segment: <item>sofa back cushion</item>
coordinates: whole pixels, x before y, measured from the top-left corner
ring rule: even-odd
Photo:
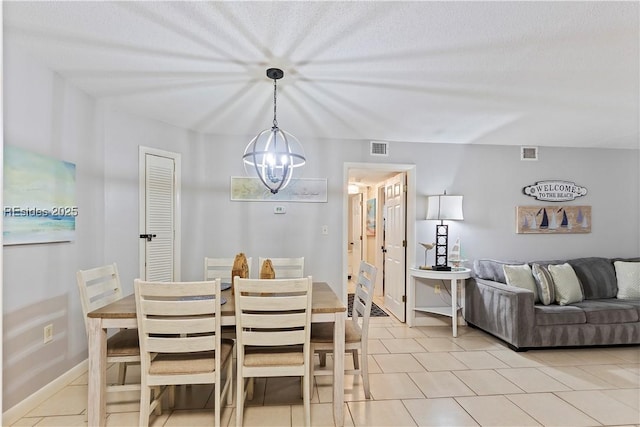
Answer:
[[[488,259],[476,259],[473,264],[473,271],[476,278],[494,281],[506,284],[507,283],[504,272],[504,266],[523,264],[521,261],[503,261]]]
[[[578,258],[567,261],[573,268],[582,286],[585,299],[615,298],[617,294],[617,282],[615,270],[612,261],[606,258],[592,257],[588,258]]]

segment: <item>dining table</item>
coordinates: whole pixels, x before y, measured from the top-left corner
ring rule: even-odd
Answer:
[[[88,313],[88,403],[87,407],[88,425],[97,427],[106,425],[106,395],[107,347],[108,329],[131,328],[137,328],[135,296],[131,294],[119,300]],[[334,322],[334,355],[343,355],[345,351],[345,323],[347,307],[329,285],[324,282],[313,282],[311,323]],[[334,357],[333,374],[333,413],[335,426],[343,426],[344,386],[344,357]],[[222,296],[228,301],[221,306],[221,325],[235,325],[235,301],[231,289],[222,292]]]

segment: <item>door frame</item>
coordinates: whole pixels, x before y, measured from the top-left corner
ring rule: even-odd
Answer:
[[[349,214],[348,191],[349,169],[369,169],[373,171],[405,172],[407,174],[406,213],[406,234],[407,246],[406,251],[405,286],[404,294],[405,296],[405,313],[407,313],[407,307],[413,307],[413,301],[409,301],[408,288],[409,269],[411,264],[415,260],[416,232],[416,164],[368,163],[346,162],[343,165],[343,212],[342,231],[343,235],[342,244],[343,249],[342,266],[342,287],[343,301],[347,301],[347,295],[348,281],[347,277],[348,271],[348,253],[346,249],[349,241],[348,230]]]
[[[139,184],[138,195],[139,199],[138,222],[139,233],[144,233],[145,219],[143,213],[145,210],[145,199],[144,195],[145,183],[146,154],[154,155],[173,159],[175,167],[174,172],[174,186],[175,190],[174,201],[174,248],[174,281],[181,281],[181,176],[181,154],[144,146],[139,146]],[[145,269],[144,265],[145,253],[145,249],[144,242],[140,238],[139,247],[139,277],[145,277]]]

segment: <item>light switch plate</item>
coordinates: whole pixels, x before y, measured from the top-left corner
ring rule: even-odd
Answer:
[[[274,214],[285,214],[286,212],[286,210],[284,206],[275,206],[274,209]]]

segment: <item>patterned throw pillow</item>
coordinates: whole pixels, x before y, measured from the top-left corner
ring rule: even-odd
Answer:
[[[538,292],[535,281],[533,277],[531,269],[527,263],[522,265],[504,265],[503,268],[507,285],[514,286],[532,291],[534,294],[534,302],[539,302]]]
[[[535,280],[541,304],[548,305],[555,302],[555,289],[552,277],[547,268],[539,264],[534,263],[532,270],[533,276]]]
[[[631,262],[615,261],[614,265],[616,273],[618,290],[617,293],[617,298],[622,299],[640,299],[640,262]]]
[[[581,286],[576,274],[570,264],[566,263],[559,265],[549,265],[548,268],[553,279],[555,291],[555,300],[560,306],[582,301],[584,298]]]

